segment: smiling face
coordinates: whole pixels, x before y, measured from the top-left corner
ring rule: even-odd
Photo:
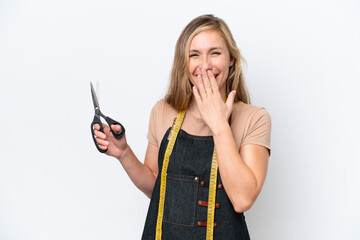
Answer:
[[[229,69],[233,64],[235,62],[231,58],[228,49],[224,40],[217,30],[207,30],[199,33],[195,35],[190,44],[189,53],[189,63],[188,67],[190,80],[193,85],[197,85],[196,82],[196,77],[201,74],[202,69],[211,71],[215,77],[217,83],[221,94],[224,98],[225,92],[226,81],[228,77]]]

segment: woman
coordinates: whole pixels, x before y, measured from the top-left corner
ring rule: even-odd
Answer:
[[[118,159],[135,185],[151,199],[142,239],[250,239],[243,213],[251,207],[259,194],[265,179],[270,151],[270,132],[271,124],[269,114],[262,108],[251,106],[242,73],[242,58],[230,31],[224,21],[211,15],[205,15],[194,19],[185,27],[178,40],[176,47],[170,85],[167,96],[155,104],[151,112],[148,136],[149,140],[144,165],[138,160],[127,143],[125,137],[119,140],[114,139],[108,126],[104,126],[105,134],[95,131],[99,148],[107,150],[107,154]],[[120,126],[112,125],[113,131],[121,131]],[[95,130],[99,130],[99,126],[95,125]]]

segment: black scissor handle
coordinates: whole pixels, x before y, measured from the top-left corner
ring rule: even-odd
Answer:
[[[94,134],[94,124],[99,124],[100,126],[100,130],[103,134],[104,132],[101,120],[95,115],[90,127],[91,127],[91,131],[93,140],[95,145],[99,152],[104,153],[108,150],[106,149],[107,150],[100,149],[96,141]]]
[[[116,139],[120,139],[125,133],[125,129],[122,124],[114,120],[109,117],[106,117],[105,120],[108,124],[113,135]],[[111,125],[120,125],[121,129],[121,132],[119,133],[114,132],[111,127]]]

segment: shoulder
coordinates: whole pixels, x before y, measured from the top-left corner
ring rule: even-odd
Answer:
[[[265,108],[252,105],[241,102],[239,102],[234,104],[233,111],[231,117],[231,122],[235,123],[240,121],[240,122],[244,123],[245,122],[255,122],[259,120],[260,119],[266,119],[266,121],[270,121],[271,123],[271,119],[269,114]]]
[[[166,103],[165,99],[160,99],[162,100],[157,101],[153,107],[152,109],[152,113],[150,113],[156,117],[164,117],[164,115],[175,115],[176,117],[177,112],[174,108],[167,103]]]
[[[240,115],[243,117],[250,117],[258,115],[269,115],[265,108],[252,105],[241,102],[238,102],[234,104],[233,108],[233,112],[232,114],[236,116]]]
[[[174,119],[177,115],[177,111],[171,106],[163,99],[161,99],[155,103],[152,109],[150,117],[149,130],[149,140],[155,145],[160,146],[160,144],[164,135],[169,127],[171,127]]]

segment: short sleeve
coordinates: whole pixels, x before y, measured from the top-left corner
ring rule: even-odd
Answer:
[[[271,119],[269,113],[263,108],[259,108],[254,114],[251,118],[246,134],[242,143],[241,146],[248,144],[254,144],[263,146],[269,149],[269,152],[271,148],[270,144],[271,138]]]
[[[152,144],[156,146],[159,146],[157,141],[156,134],[156,115],[156,111],[157,109],[155,104],[153,108],[152,108],[149,120],[148,132],[147,137],[148,141]]]
[[[162,140],[163,139],[168,128],[172,126],[173,120],[177,115],[177,111],[167,104],[164,99],[162,99],[157,102],[153,107],[150,114],[148,130],[147,138],[149,142],[155,146],[160,147]]]

